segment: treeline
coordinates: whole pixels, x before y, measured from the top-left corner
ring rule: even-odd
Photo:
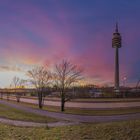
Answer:
[[[83,79],[82,73],[83,71],[81,68],[67,60],[62,60],[61,62],[55,65],[53,71],[50,71],[48,67],[46,66],[37,66],[30,70],[26,73],[29,78],[28,80],[24,80],[17,77],[14,77],[10,86],[10,87],[14,88],[15,92],[14,90],[18,103],[20,101],[20,97],[23,95],[17,92],[18,88],[24,88],[26,84],[32,86],[35,90],[35,94],[37,94],[38,100],[38,105],[40,109],[43,107],[43,102],[46,95],[47,94],[49,94],[49,91],[50,87],[56,87],[54,88],[58,90],[57,91],[61,99],[61,111],[64,111],[65,109],[65,102],[69,101],[71,98],[70,92],[68,95],[68,89],[69,89],[75,84],[79,82]]]

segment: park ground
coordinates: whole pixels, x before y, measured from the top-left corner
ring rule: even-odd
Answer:
[[[133,120],[129,121],[114,122],[106,123],[100,123],[86,124],[82,124],[70,126],[52,127],[54,128],[44,127],[37,128],[35,127],[17,127],[8,125],[0,124],[0,139],[3,140],[139,140],[140,138],[140,120]]]
[[[0,123],[0,140],[139,140],[140,138],[140,121],[139,117],[126,120],[119,120],[111,122],[111,120],[108,122],[102,122],[78,123],[80,124],[73,123],[72,125],[68,125],[64,126],[60,124],[60,125],[51,127],[47,124],[57,124],[57,122],[61,122],[63,120],[56,118],[45,115],[46,116],[38,114],[40,113],[35,113],[30,111],[24,110],[25,108],[31,108],[34,110],[38,109],[36,105],[22,103],[18,103],[11,101],[6,101],[2,100],[0,106],[0,118],[9,119],[14,121],[18,120],[19,121],[25,121],[28,123],[32,122],[37,123],[46,124],[41,126],[36,127],[32,126],[28,127],[26,125],[20,126],[20,122],[18,126],[14,126],[10,124],[6,124]],[[127,114],[128,116],[132,114],[139,114],[139,109],[135,108],[129,109],[131,108],[127,108],[125,113],[125,109],[123,110],[117,110],[115,113],[110,110],[107,111],[101,110],[97,113],[94,109],[91,115],[93,115],[90,117],[99,117],[96,115],[104,115],[108,118],[111,114],[112,120],[116,116],[122,114],[122,115]],[[75,110],[72,109],[72,112],[65,112],[64,115],[69,115],[69,116],[74,114]],[[59,113],[58,108],[54,108],[57,110],[50,110],[50,113]],[[47,110],[49,107],[46,106],[43,111]],[[70,122],[66,122],[67,125]],[[22,107],[24,108],[23,110],[22,111]],[[9,106],[12,105],[14,106]]]

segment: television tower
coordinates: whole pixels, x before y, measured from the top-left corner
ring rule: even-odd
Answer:
[[[114,33],[113,34],[112,42],[112,46],[115,50],[115,78],[114,83],[115,81],[114,85],[114,89],[116,93],[119,92],[119,48],[121,48],[121,36],[118,30],[118,25],[116,22],[116,28]]]

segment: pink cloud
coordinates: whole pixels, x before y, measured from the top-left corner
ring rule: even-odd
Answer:
[[[59,9],[58,15],[58,19],[63,23],[63,31],[59,27],[52,18],[50,18],[47,12],[38,7],[34,5],[28,4],[29,5],[23,3],[13,4],[10,5],[10,10],[14,10],[19,12],[13,16],[9,17],[10,24],[3,25],[4,21],[2,24],[4,27],[9,26],[9,32],[11,31],[13,34],[13,36],[9,36],[0,41],[2,45],[2,43],[7,47],[1,49],[4,58],[12,63],[22,63],[27,65],[41,63],[46,63],[50,65],[58,62],[65,58],[79,65],[85,69],[85,75],[86,75],[95,82],[98,81],[98,83],[107,82],[113,82],[114,76],[114,52],[111,46],[111,40],[112,34],[106,34],[110,29],[110,27],[106,27],[106,29],[102,29],[95,33],[95,35],[91,36],[85,44],[85,47],[81,48],[73,48],[78,46],[73,43],[77,38],[69,31],[74,30],[74,26],[69,27],[67,19],[67,14],[71,14],[68,10],[66,15],[65,12],[66,9]],[[126,40],[129,40],[129,44],[135,42],[135,35],[137,32],[137,30],[130,30]],[[39,39],[44,43],[42,44],[38,44],[28,37],[26,31],[30,32]],[[121,66],[121,70],[125,73],[130,73],[126,66],[125,65],[125,60]],[[77,30],[83,30],[83,34],[87,33],[88,36],[87,26],[83,25]],[[135,61],[134,59],[129,61]],[[94,14],[97,16],[97,13]]]

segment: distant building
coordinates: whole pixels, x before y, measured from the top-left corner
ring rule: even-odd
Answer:
[[[91,89],[89,92],[91,96],[92,97],[96,97],[94,98],[101,97],[102,97],[103,93],[102,93],[101,89],[93,88],[95,89]]]

